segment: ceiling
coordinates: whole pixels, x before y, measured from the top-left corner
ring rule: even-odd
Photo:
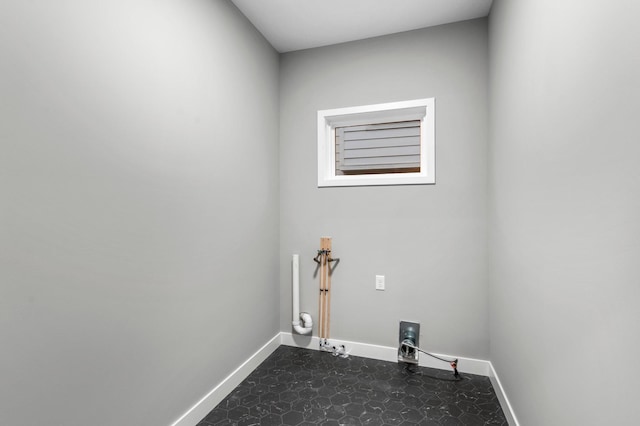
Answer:
[[[406,31],[487,16],[491,8],[492,0],[231,0],[280,53],[328,45]]]

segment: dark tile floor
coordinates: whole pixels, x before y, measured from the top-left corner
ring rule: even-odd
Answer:
[[[459,379],[455,379],[451,371],[434,369],[357,357],[341,358],[328,353],[285,346],[280,346],[228,396],[200,422],[198,426],[225,425],[411,425],[508,425],[489,379],[485,377],[461,373]]]

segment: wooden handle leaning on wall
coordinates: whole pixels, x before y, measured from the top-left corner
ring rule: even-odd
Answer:
[[[329,261],[331,250],[331,237],[322,237],[320,241],[320,249],[321,253],[320,260],[320,277],[319,324],[320,322],[319,337],[322,339],[329,339],[330,321],[330,286]]]

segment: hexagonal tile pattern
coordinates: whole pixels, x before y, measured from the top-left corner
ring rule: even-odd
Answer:
[[[392,425],[409,424],[432,425],[508,425],[488,377],[464,374],[457,380],[449,371],[356,357],[342,358],[334,357],[329,353],[285,346],[281,346],[271,355],[198,424],[198,426],[239,425]]]

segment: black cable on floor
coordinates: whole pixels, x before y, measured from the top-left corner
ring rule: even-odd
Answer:
[[[441,361],[446,362],[450,364],[454,371],[454,375],[457,379],[459,376],[459,374],[457,369],[458,359],[453,360],[449,360],[441,358],[437,356],[427,352],[417,347],[404,342],[402,342],[402,345],[413,349],[432,357]]]

